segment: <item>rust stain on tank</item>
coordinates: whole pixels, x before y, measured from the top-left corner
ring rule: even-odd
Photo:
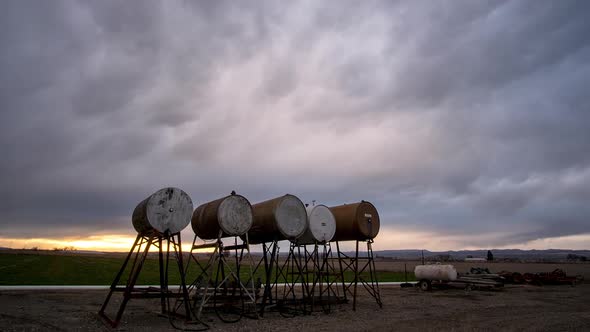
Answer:
[[[361,201],[361,202],[331,207],[330,208],[336,220],[336,231],[332,241],[342,241],[365,240],[372,239],[376,237],[379,231],[380,225],[379,215],[374,205],[367,201]]]

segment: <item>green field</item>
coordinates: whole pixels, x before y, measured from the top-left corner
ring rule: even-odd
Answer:
[[[59,255],[26,253],[28,254],[0,254],[0,285],[110,285],[123,263],[125,257],[105,257],[85,255]],[[138,281],[138,285],[159,285],[159,271],[157,258],[148,258],[144,265]],[[403,273],[386,271],[377,273],[379,281],[404,281]],[[170,284],[180,284],[180,278],[176,265],[171,265],[169,274]],[[190,269],[188,277],[190,283],[191,276],[196,276],[196,270]],[[353,280],[353,273],[345,273],[345,279]],[[408,280],[414,280],[413,274],[408,274]],[[264,280],[260,272],[255,278],[259,277]],[[195,264],[191,262],[193,269]],[[244,277],[248,273],[242,273]]]

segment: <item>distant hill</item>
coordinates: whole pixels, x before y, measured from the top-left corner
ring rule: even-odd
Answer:
[[[579,250],[559,249],[537,250],[505,249],[490,249],[493,255],[495,260],[500,260],[504,259],[515,260],[548,261],[560,261],[567,260],[568,255],[584,256],[590,260],[590,250]],[[469,256],[486,258],[488,249],[476,250],[444,251],[435,251],[410,249],[408,250],[387,250],[375,251],[374,254],[383,257],[402,259],[421,259],[423,251],[425,258],[429,258],[447,256],[451,259],[458,260],[463,260]]]
[[[545,262],[555,262],[566,261],[572,257],[585,257],[590,263],[590,250],[551,249],[545,250],[498,249],[489,249],[493,252],[494,260],[509,260]],[[486,258],[488,249],[472,250],[446,251],[435,251],[415,249],[403,249],[401,250],[386,250],[374,251],[375,256],[386,258],[406,260],[417,260],[421,259],[423,253],[426,260],[463,260],[468,257],[482,258]],[[128,252],[106,252],[86,250],[71,250],[65,251],[22,249],[16,249],[1,247],[0,248],[5,253],[12,253],[16,254],[21,253],[51,255],[94,255],[117,256],[126,255]],[[255,255],[261,255],[261,252],[251,251]],[[346,254],[353,256],[353,252],[347,251]],[[156,253],[150,250],[150,255]]]

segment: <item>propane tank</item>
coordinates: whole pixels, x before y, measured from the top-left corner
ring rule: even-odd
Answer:
[[[430,280],[453,281],[457,279],[457,272],[453,265],[442,265],[436,264],[434,265],[417,265],[415,268],[414,273],[417,280],[421,280],[423,279]]]

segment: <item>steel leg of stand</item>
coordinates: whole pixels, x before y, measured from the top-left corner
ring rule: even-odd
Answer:
[[[356,241],[355,259],[354,264],[354,274],[355,272],[354,279],[354,285],[353,292],[354,290],[353,297],[353,311],[357,310],[356,309],[357,292],[358,274],[358,255],[359,245],[359,241]]]

